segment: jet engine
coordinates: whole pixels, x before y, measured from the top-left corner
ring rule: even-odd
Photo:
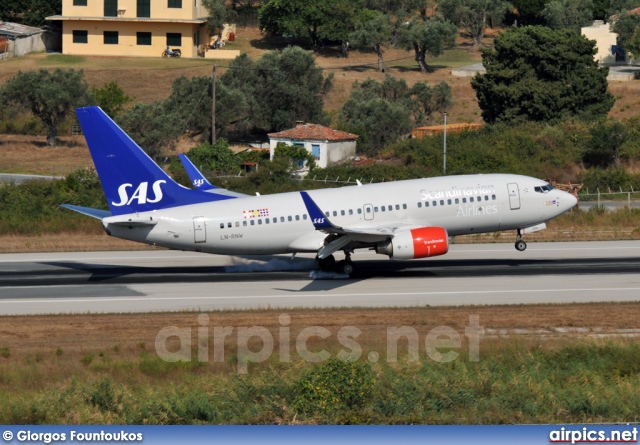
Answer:
[[[391,259],[398,260],[404,260],[431,257],[446,254],[449,246],[448,239],[448,234],[445,228],[439,227],[423,227],[399,232],[391,239],[377,245],[376,252],[380,254],[387,254]]]

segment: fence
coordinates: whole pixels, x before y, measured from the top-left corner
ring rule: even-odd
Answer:
[[[614,200],[618,201],[626,199],[628,207],[631,207],[632,200],[640,199],[640,191],[636,191],[631,188],[631,191],[623,191],[621,187],[618,191],[612,191],[611,188],[607,187],[608,192],[601,192],[599,188],[596,189],[596,193],[589,193],[589,189],[586,189],[586,193],[579,193],[578,196],[581,200],[588,201],[592,201],[594,196],[596,198],[598,206],[601,206],[601,202],[605,199],[610,198],[606,200]]]

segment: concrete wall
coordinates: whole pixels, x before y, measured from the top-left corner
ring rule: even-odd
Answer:
[[[182,37],[182,45],[178,47],[172,44],[171,48],[180,48],[183,57],[197,57],[196,41],[199,37],[202,43],[203,27],[197,24],[181,23],[126,22],[116,20],[108,21],[68,21],[64,20],[63,25],[62,47],[64,54],[83,55],[122,55],[160,57],[167,45],[166,33],[180,33]],[[152,32],[152,45],[137,45],[137,32]],[[73,42],[73,30],[88,30],[88,40],[86,44]],[[118,44],[104,44],[104,31],[118,31]]]
[[[44,33],[38,34],[26,37],[20,37],[9,41],[9,50],[13,55],[17,57],[25,55],[32,52],[42,52],[46,50],[45,40],[43,36]]]
[[[209,16],[208,11],[204,7],[201,0],[182,0],[182,8],[168,8],[168,0],[151,0],[150,5],[150,12],[151,18],[174,19],[194,19]],[[104,17],[104,1],[87,0],[87,6],[73,6],[73,0],[63,0],[62,11],[62,16],[93,17]],[[119,17],[126,18],[137,18],[137,0],[118,0],[118,5]]]
[[[303,144],[305,149],[310,153],[312,153],[312,145],[320,145],[320,159],[315,160],[318,167],[323,168],[340,163],[349,157],[356,155],[356,141],[341,141],[337,142],[315,141],[295,141],[296,144]],[[277,138],[272,138],[270,141],[270,159],[273,159],[276,145],[280,142],[283,142],[289,145],[293,145],[293,141],[289,139]]]
[[[606,24],[601,21],[596,21],[592,26],[584,27],[581,30],[582,35],[591,40],[595,40],[597,52],[594,56],[594,60],[602,64],[611,64],[616,62],[615,56],[611,51],[612,45],[617,45],[617,34],[610,31],[610,24]]]

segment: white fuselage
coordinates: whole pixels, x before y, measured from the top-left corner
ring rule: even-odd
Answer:
[[[547,221],[571,209],[576,203],[576,197],[557,189],[539,191],[548,183],[531,177],[505,174],[452,176],[308,191],[309,195],[335,226],[346,227],[369,228],[398,225],[417,227],[436,226],[445,228],[450,236],[526,228]],[[157,225],[132,228],[110,224],[108,217],[103,222],[108,233],[117,237],[175,249],[198,251],[220,254],[270,254],[300,252],[314,252],[321,248],[327,235],[315,229],[299,192],[240,198],[171,208],[139,214],[135,217],[152,216]]]

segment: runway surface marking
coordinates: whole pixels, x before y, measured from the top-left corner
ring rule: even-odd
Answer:
[[[502,290],[456,291],[426,292],[399,292],[377,293],[342,293],[338,294],[328,293],[321,296],[326,297],[380,297],[393,296],[397,297],[408,296],[458,295],[472,295],[518,293],[548,293],[555,292],[559,293],[570,292],[610,292],[633,291],[640,291],[640,287],[632,288],[582,288],[560,289],[524,289]],[[187,297],[183,296],[177,297],[122,297],[106,298],[100,297],[88,299],[77,298],[67,299],[15,300],[0,300],[0,304],[19,303],[46,303],[57,302],[61,303],[78,302],[105,302],[128,301],[170,301],[181,300],[185,301],[194,300],[254,299],[316,297],[318,293],[295,293],[293,294],[245,296],[197,296]],[[23,287],[16,287],[16,289],[23,289]]]

